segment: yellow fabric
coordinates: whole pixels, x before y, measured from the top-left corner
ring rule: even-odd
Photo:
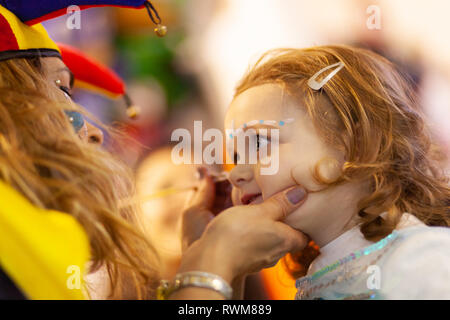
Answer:
[[[0,181],[0,264],[2,268],[29,299],[84,299],[82,280],[86,264],[90,257],[90,251],[88,238],[82,227],[72,216],[58,212],[39,209],[28,202],[25,198],[12,188]],[[77,282],[73,278],[79,276],[81,287],[76,289]]]
[[[47,32],[44,27],[40,24],[36,24],[32,26],[29,26],[20,21],[15,15],[8,10],[2,6],[0,6],[0,13],[8,22],[16,38],[20,50],[35,49],[52,49],[60,51],[57,46],[49,36]]]

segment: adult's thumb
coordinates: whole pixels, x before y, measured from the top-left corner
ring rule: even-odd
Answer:
[[[196,191],[188,203],[182,215],[181,227],[182,229],[182,250],[184,251],[195,241],[200,238],[206,227],[214,216],[210,211],[213,205],[215,196],[215,186],[211,176],[207,175],[207,170],[203,168],[199,168],[198,172],[201,180]]]
[[[288,216],[292,212],[303,204],[307,197],[307,193],[305,189],[300,186],[296,186],[282,191],[274,195],[260,204],[256,205],[259,209],[261,214],[265,216],[274,220],[282,220]]]
[[[195,207],[202,208],[211,209],[214,203],[215,193],[215,186],[214,182],[212,178],[208,173],[206,169],[201,166],[198,171],[200,178],[199,183],[195,192],[189,200],[185,208],[190,208]]]

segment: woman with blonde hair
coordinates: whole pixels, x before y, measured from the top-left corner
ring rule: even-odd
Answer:
[[[140,228],[136,205],[123,200],[133,199],[134,185],[131,171],[110,153],[99,146],[102,141],[101,132],[85,120],[86,113],[70,100],[70,93],[72,82],[71,73],[61,60],[60,51],[40,25],[28,26],[5,7],[0,6],[1,35],[0,52],[0,214],[1,225],[0,267],[20,289],[25,297],[39,299],[98,297],[103,298],[154,298],[159,271],[158,258],[153,248]],[[210,177],[205,173],[199,182],[198,191],[185,215],[184,232],[185,251],[178,275],[179,282],[162,288],[160,297],[184,299],[191,298],[220,299],[233,297],[231,283],[239,276],[272,264],[288,251],[302,248],[305,241],[303,235],[278,221],[300,205],[304,194],[300,188],[292,188],[275,196],[264,204],[251,210],[247,208],[233,208],[210,223],[209,209],[214,195],[214,186]],[[83,274],[86,266],[93,275],[94,285],[85,292],[67,273],[79,268]],[[148,9],[155,9],[145,1],[123,1],[138,6],[145,3]],[[116,133],[111,128],[102,127],[113,137]],[[236,243],[228,240],[237,238],[244,239]],[[37,17],[31,15],[30,20],[36,21]],[[65,1],[56,2],[63,6]]]

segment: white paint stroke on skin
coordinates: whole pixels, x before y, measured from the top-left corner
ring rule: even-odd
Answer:
[[[233,118],[231,125],[231,131],[230,135],[227,136],[227,139],[231,139],[236,135],[242,132],[246,128],[258,124],[274,126],[284,126],[285,124],[289,124],[293,122],[294,122],[294,118],[289,118],[282,120],[278,121],[272,120],[252,120],[248,122],[243,124],[242,126],[237,129],[235,129],[235,121]]]

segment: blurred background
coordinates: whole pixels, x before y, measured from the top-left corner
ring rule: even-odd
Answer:
[[[295,0],[151,0],[169,31],[165,38],[158,38],[153,32],[154,27],[145,10],[106,8],[93,8],[81,12],[81,29],[68,30],[65,16],[43,23],[54,40],[71,44],[113,68],[127,82],[129,96],[143,110],[138,120],[127,120],[123,100],[113,101],[82,90],[75,91],[74,99],[107,124],[123,123],[127,133],[139,143],[131,144],[121,157],[138,172],[145,172],[145,165],[154,170],[161,164],[162,172],[176,170],[163,167],[170,159],[165,149],[170,141],[171,132],[177,128],[193,129],[193,120],[203,120],[203,131],[209,127],[223,128],[223,117],[234,92],[234,87],[249,66],[266,50],[277,47],[305,47],[324,44],[340,43],[364,46],[372,49],[400,65],[416,82],[424,110],[430,121],[435,137],[450,156],[450,42],[448,35],[450,28],[450,1],[444,0],[370,0],[317,0],[313,1]],[[248,298],[291,299],[295,296],[294,280],[284,272],[280,264],[257,276],[249,287]],[[153,228],[166,232],[179,232],[178,216],[172,215],[161,220],[159,213],[149,213],[149,219],[154,218]],[[170,244],[166,241],[164,249],[168,257],[167,264],[176,264],[176,257],[180,249],[178,243]],[[186,166],[186,175],[190,177],[195,174]],[[169,177],[164,186],[168,186],[175,177]]]

